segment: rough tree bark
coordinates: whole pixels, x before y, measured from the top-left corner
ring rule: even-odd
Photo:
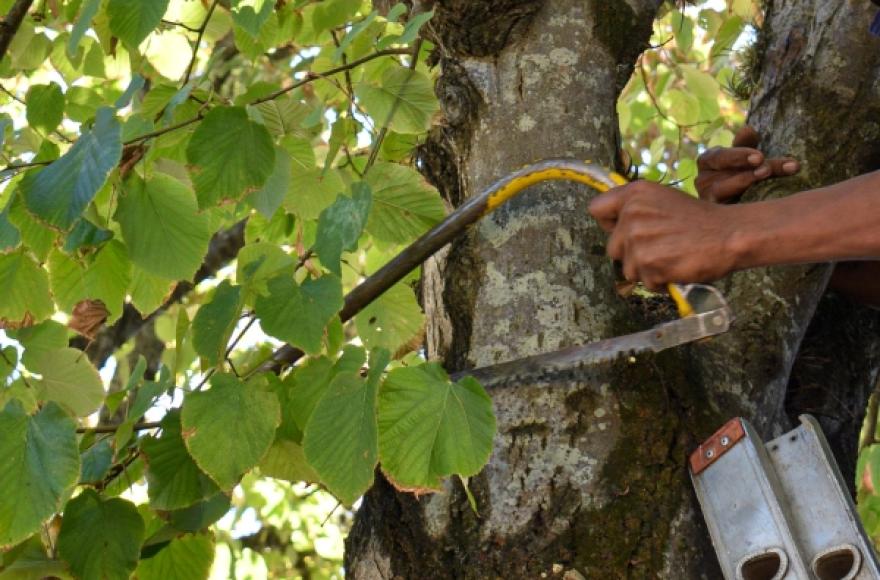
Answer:
[[[832,297],[809,334],[810,357],[791,370],[830,273],[830,266],[806,266],[742,272],[721,283],[739,318],[734,333],[709,343],[600,366],[568,379],[553,378],[491,391],[499,424],[495,450],[487,468],[470,482],[480,513],[470,510],[459,482],[449,481],[445,492],[418,500],[396,492],[381,479],[366,497],[347,544],[346,567],[352,578],[719,578],[720,573],[692,495],[685,466],[688,451],[735,413],[748,417],[766,438],[788,429],[799,410],[818,411],[838,450],[850,458],[866,395],[878,369],[877,342],[862,311]],[[421,166],[452,206],[524,163],[551,156],[575,156],[614,166],[618,141],[615,102],[639,52],[646,47],[658,0],[438,0],[430,30],[443,74],[437,88],[446,120],[422,151]],[[605,237],[585,212],[589,196],[577,186],[549,183],[510,203],[424,268],[423,299],[429,316],[428,353],[451,371],[508,360],[632,331],[668,314],[663,304],[628,302],[615,295],[612,269],[605,255]],[[839,0],[768,1],[751,121],[764,135],[769,154],[792,153],[805,161],[803,175],[750,192],[751,199],[777,196],[839,180],[877,166],[880,137],[880,45],[867,37],[870,4]],[[831,327],[833,342],[822,344]]]

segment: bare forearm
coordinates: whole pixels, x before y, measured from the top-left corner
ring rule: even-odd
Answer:
[[[880,172],[874,172],[824,188],[805,192],[778,200],[733,206],[728,209],[737,227],[730,240],[731,251],[736,255],[736,269],[742,269],[761,266],[832,261],[880,259]]]

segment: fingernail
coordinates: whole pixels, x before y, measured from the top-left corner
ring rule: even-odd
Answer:
[[[747,159],[748,159],[749,163],[755,166],[759,165],[761,164],[763,160],[761,155],[757,153],[756,153],[749,155]]]
[[[769,176],[771,172],[770,166],[765,165],[753,171],[756,178],[762,179]]]
[[[792,161],[784,163],[782,167],[784,172],[791,175],[797,173],[799,169],[799,163]]]

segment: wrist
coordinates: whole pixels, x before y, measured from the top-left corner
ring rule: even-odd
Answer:
[[[767,251],[769,234],[773,231],[770,222],[770,208],[758,207],[766,204],[758,202],[731,206],[721,206],[725,209],[723,217],[727,234],[725,238],[724,252],[732,262],[731,271],[741,270],[766,265],[767,260],[764,255]]]

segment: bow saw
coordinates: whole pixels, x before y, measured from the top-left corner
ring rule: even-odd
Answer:
[[[477,369],[452,374],[454,380],[469,376],[476,378],[485,388],[582,368],[629,354],[644,352],[657,352],[727,332],[733,320],[732,312],[721,293],[713,287],[699,284],[684,285],[670,284],[666,287],[676,305],[680,318],[643,331]],[[548,159],[527,166],[499,180],[477,195],[468,200],[375,273],[367,278],[346,296],[339,317],[343,324],[472,225],[532,185],[551,180],[575,181],[602,192],[627,183],[625,178],[594,164],[571,159]],[[304,355],[301,350],[286,344],[274,354],[266,369],[278,372]]]

